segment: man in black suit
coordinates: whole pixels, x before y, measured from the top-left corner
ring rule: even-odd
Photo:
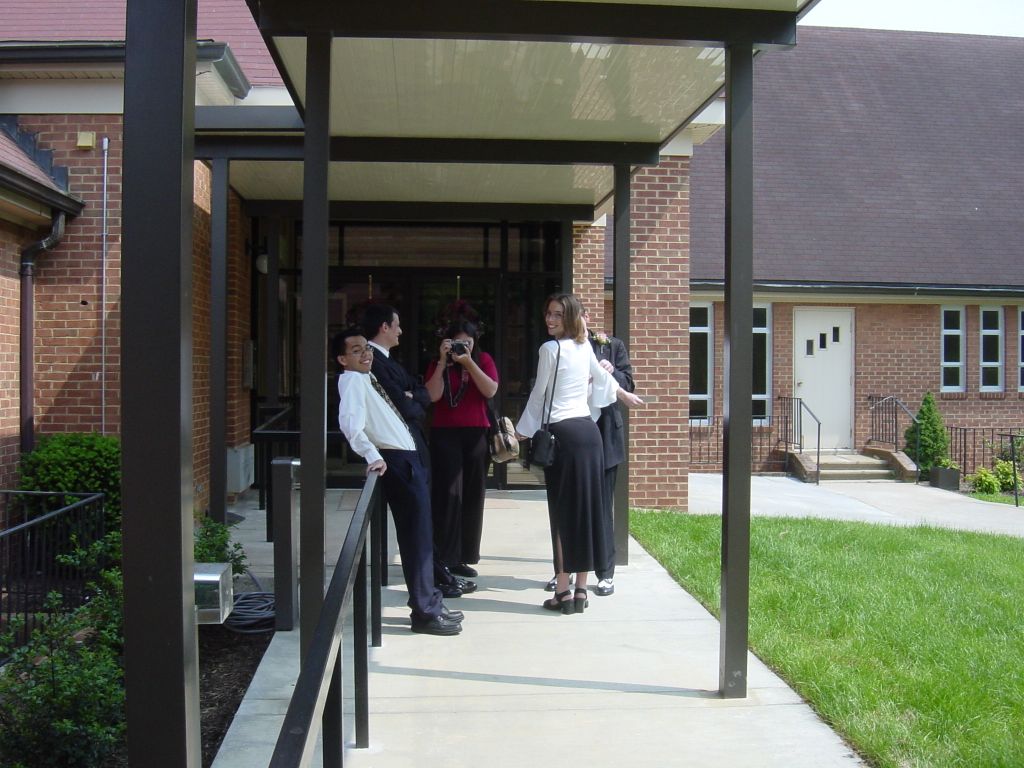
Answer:
[[[605,469],[603,493],[604,499],[604,513],[597,522],[595,534],[597,546],[595,553],[595,574],[598,580],[595,593],[601,596],[611,595],[614,591],[615,549],[614,541],[613,512],[618,465],[626,460],[625,432],[620,405],[617,401],[602,409],[597,421],[604,449]],[[622,389],[632,393],[635,389],[631,363],[624,343],[616,337],[594,331],[590,326],[590,315],[584,307],[582,317],[587,326],[587,334],[600,365],[612,375]]]
[[[391,350],[398,346],[402,332],[399,315],[392,306],[381,304],[370,304],[364,312],[362,326],[365,335],[374,351],[371,371],[397,408],[413,436],[421,460],[429,476],[430,468],[430,454],[424,431],[427,410],[432,402],[424,385],[418,382],[400,363],[391,356]],[[476,583],[455,576],[447,567],[435,560],[434,569],[436,586],[446,598],[454,598],[477,590]]]
[[[391,508],[402,561],[403,574],[408,588],[412,630],[418,633],[449,636],[461,633],[463,613],[446,608],[433,580],[433,538],[426,470],[423,466],[410,431],[394,404],[371,372],[372,351],[359,329],[351,327],[334,338],[333,353],[341,368],[338,384],[339,398],[338,423],[353,450],[367,460],[367,472],[379,472],[386,501]]]

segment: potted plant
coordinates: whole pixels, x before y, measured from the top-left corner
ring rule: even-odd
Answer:
[[[960,487],[960,478],[961,470],[959,466],[947,457],[940,457],[930,469],[929,477],[931,485],[944,490],[959,491]]]

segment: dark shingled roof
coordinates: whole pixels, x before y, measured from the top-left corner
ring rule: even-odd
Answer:
[[[121,41],[125,39],[126,0],[3,0],[0,16],[0,41],[20,42]],[[283,85],[282,80],[244,0],[202,0],[198,5],[197,38],[227,43],[249,81],[254,85]]]
[[[800,27],[795,50],[758,55],[755,65],[755,241],[754,274],[757,281],[871,283],[966,286],[1024,286],[1024,39],[910,32]],[[721,130],[709,142],[695,149],[692,166],[692,279],[723,279],[724,136]]]

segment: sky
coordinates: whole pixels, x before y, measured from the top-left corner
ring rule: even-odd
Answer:
[[[804,17],[801,23],[809,25],[874,28],[1024,37],[1024,0],[820,0],[817,6]]]

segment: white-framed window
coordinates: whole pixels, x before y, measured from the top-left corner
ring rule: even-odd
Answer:
[[[713,312],[711,303],[693,303],[689,308],[690,324],[689,338],[690,346],[690,361],[689,417],[691,424],[709,424],[713,411],[712,395],[713,391]]]
[[[772,348],[771,337],[771,304],[755,304],[753,310],[753,359],[752,382],[752,416],[754,425],[765,425],[769,423],[771,414],[771,375],[772,367],[771,352]]]
[[[1003,307],[981,306],[979,310],[980,318],[980,349],[979,353],[980,363],[980,391],[985,392],[1003,391]]]
[[[1018,307],[1018,391],[1024,392],[1024,307]]]
[[[964,392],[966,388],[965,365],[965,311],[963,306],[941,306],[941,377],[940,392]]]

